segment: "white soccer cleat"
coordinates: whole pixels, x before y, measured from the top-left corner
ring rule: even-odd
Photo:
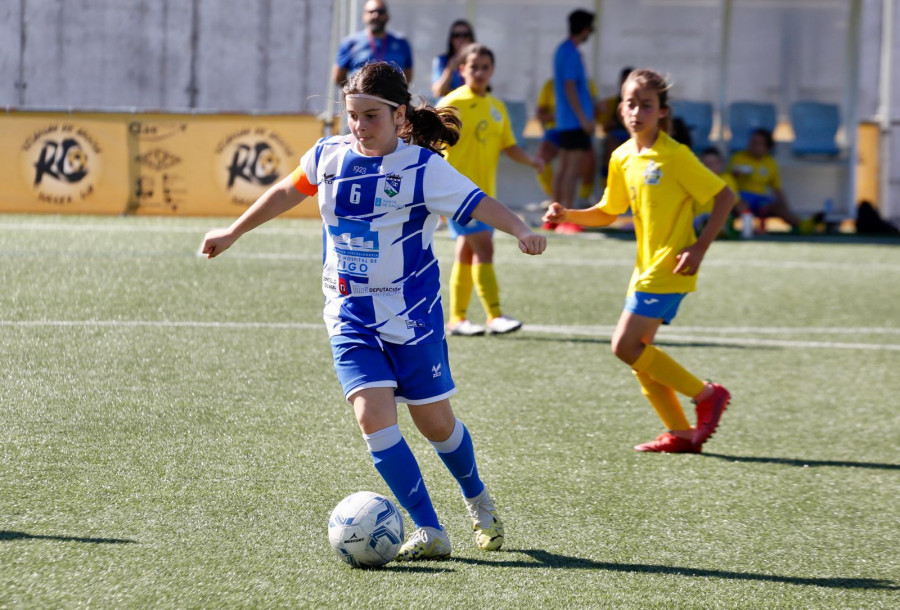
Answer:
[[[454,324],[446,326],[450,335],[461,336],[477,336],[484,335],[486,331],[485,327],[474,324],[469,321],[464,319]]]
[[[490,319],[487,323],[487,330],[492,334],[504,334],[516,331],[521,328],[522,322],[513,318],[503,315]]]
[[[410,561],[448,557],[451,553],[451,545],[448,535],[444,530],[426,526],[415,530],[401,548],[396,556],[394,561]]]
[[[498,515],[497,511],[486,487],[479,495],[473,498],[464,498],[467,510],[472,520],[476,543],[481,549],[493,551],[501,548],[504,538],[504,526]]]

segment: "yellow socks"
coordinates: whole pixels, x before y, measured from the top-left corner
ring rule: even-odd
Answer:
[[[553,192],[553,176],[554,172],[552,163],[546,163],[543,171],[536,176],[540,186],[547,196],[551,196]]]
[[[466,318],[466,314],[471,297],[473,286],[473,280],[472,265],[464,264],[455,261],[451,270],[449,285],[450,309],[450,315],[449,324],[455,324]]]
[[[648,374],[632,370],[641,385],[642,392],[651,404],[668,430],[690,430],[691,426],[686,417],[681,404],[674,390],[654,380]]]
[[[637,360],[632,364],[632,368],[639,373],[644,373],[654,380],[688,397],[693,397],[699,394],[705,388],[705,383],[685,369],[663,351],[651,344],[647,345]]]
[[[488,320],[497,317],[501,315],[499,292],[499,287],[492,262],[472,265],[472,275],[477,293],[487,316]]]
[[[582,182],[580,186],[578,197],[582,199],[590,200],[592,196],[594,186],[594,182]]]

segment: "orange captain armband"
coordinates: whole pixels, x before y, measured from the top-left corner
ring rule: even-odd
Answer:
[[[292,182],[296,189],[305,195],[310,196],[315,196],[317,193],[317,185],[310,183],[305,173],[301,167],[297,167],[290,175]]]

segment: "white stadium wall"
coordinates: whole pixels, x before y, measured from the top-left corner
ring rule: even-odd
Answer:
[[[320,113],[324,105],[320,97],[330,64],[327,50],[330,44],[331,3],[311,0],[0,0],[0,105],[22,108],[126,109],[175,111],[210,110]]]
[[[719,110],[736,99],[775,103],[782,123],[787,119],[790,103],[803,98],[847,105],[846,84],[858,79],[857,114],[860,121],[878,120],[882,0],[591,0],[580,2],[549,0],[390,0],[391,29],[405,33],[412,42],[416,61],[413,89],[428,95],[431,59],[445,48],[448,24],[459,16],[472,20],[479,40],[494,48],[498,58],[493,92],[504,99],[525,102],[531,116],[540,85],[550,76],[553,50],[566,34],[566,15],[578,6],[600,12],[596,34],[582,49],[601,97],[615,94],[619,71],[623,65],[647,65],[666,73],[674,80],[673,97],[709,101]],[[361,0],[31,0],[0,0],[0,106],[22,109],[280,113],[318,114],[333,104],[335,89],[326,85],[333,60],[333,33],[360,29]],[[891,161],[889,190],[894,196],[881,208],[894,218],[900,216],[900,168]],[[719,76],[725,7],[732,9],[725,83]],[[856,1],[861,10],[859,49],[847,49],[851,9]],[[900,78],[894,76],[891,117],[900,117]],[[883,154],[900,160],[900,134],[894,133]],[[900,65],[900,36],[893,37],[894,66]]]

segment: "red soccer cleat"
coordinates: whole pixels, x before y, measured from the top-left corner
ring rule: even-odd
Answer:
[[[584,232],[584,228],[577,224],[569,222],[564,222],[557,225],[554,230],[556,233],[563,234],[576,234]]]
[[[701,446],[695,444],[689,439],[680,438],[669,432],[666,432],[659,436],[654,441],[634,446],[635,450],[641,452],[680,453],[701,453]]]
[[[720,419],[730,400],[731,395],[723,386],[712,383],[713,391],[708,398],[696,404],[695,410],[697,418],[697,422],[693,437],[693,444],[699,448],[711,437],[716,430]]]

